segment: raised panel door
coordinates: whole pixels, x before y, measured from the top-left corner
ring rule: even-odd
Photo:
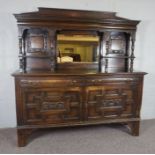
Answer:
[[[23,102],[22,100],[24,107],[23,106],[24,118],[24,124],[40,124],[38,125],[49,124],[63,123],[72,122],[77,122],[81,120],[81,108],[82,104],[81,89],[77,87],[73,88],[69,87],[70,88],[65,87],[63,88],[27,88],[23,89],[22,93],[23,97]]]
[[[86,116],[87,120],[102,120],[114,118],[130,118],[134,116],[136,103],[136,93],[137,93],[134,87],[132,89],[132,85],[127,85],[119,83],[117,84],[106,85],[96,86],[90,86],[86,88],[86,110],[87,108]]]

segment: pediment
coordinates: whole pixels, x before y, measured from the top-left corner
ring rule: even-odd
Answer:
[[[16,18],[19,23],[26,22],[61,22],[86,23],[93,24],[91,23],[102,24],[124,24],[135,26],[141,21],[127,19],[125,18],[118,17],[116,14],[116,12],[106,12],[94,11],[76,10],[61,9],[49,8],[38,8],[38,11],[34,12],[30,12],[18,14],[14,14]]]

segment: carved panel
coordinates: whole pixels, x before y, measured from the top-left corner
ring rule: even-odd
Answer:
[[[109,54],[125,54],[125,50],[126,44],[124,43],[126,43],[124,35],[120,34],[121,35],[115,35],[117,36],[113,35],[111,36],[110,40],[109,44],[110,42],[110,47]]]
[[[122,31],[109,31],[104,33],[104,38],[103,43],[104,41],[103,51],[104,51],[102,55],[102,70],[106,72],[124,72],[128,71],[129,50],[130,40],[130,35],[128,32]]]
[[[43,52],[47,51],[48,47],[49,38],[48,37],[48,32],[47,30],[39,29],[30,29],[29,31],[28,29],[27,38],[27,51],[28,53],[35,52]]]
[[[128,35],[126,33],[122,32],[106,32],[104,37],[105,39],[105,45],[106,49],[105,47],[106,53],[105,53],[106,55],[111,54],[119,54],[123,55],[127,54],[125,53],[127,49],[126,48],[127,43],[128,39]]]
[[[20,59],[20,67],[21,71],[25,72],[31,70],[49,70],[54,71],[55,69],[56,59],[55,61],[56,39],[56,31],[52,29],[50,29],[46,27],[43,28],[39,27],[29,28],[31,27],[25,27],[24,31],[23,29],[22,37],[20,39],[19,37],[20,51],[19,57]]]
[[[98,119],[102,119],[124,117],[131,117],[132,111],[132,107],[134,103],[134,96],[132,90],[128,88],[122,88],[118,86],[110,87],[112,88],[108,87],[101,86],[97,88],[95,87],[89,87],[87,90],[87,101],[86,101],[88,109],[87,114],[88,121],[89,120]]]
[[[44,36],[38,36],[40,35],[36,36],[31,36],[30,39],[30,44],[32,49],[43,49],[44,47]]]
[[[81,100],[80,89],[78,88],[73,88],[67,89],[66,87],[66,90],[60,90],[56,89],[48,90],[37,90],[33,91],[32,89],[25,89],[24,94],[24,98],[26,111],[25,116],[25,121],[27,124],[36,123],[62,123],[68,121],[80,121],[81,117],[81,111],[80,113],[81,107]]]

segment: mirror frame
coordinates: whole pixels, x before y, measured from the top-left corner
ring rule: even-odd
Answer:
[[[58,63],[56,60],[56,68],[59,70],[77,70],[75,69],[80,70],[93,70],[98,71],[100,70],[99,63],[100,65],[101,51],[101,47],[102,49],[101,42],[101,33],[100,33],[97,31],[80,30],[59,30],[61,31],[57,31],[56,38],[56,56],[58,52],[59,54],[58,50],[57,45],[58,47],[58,42],[57,37],[59,34],[76,35],[95,35],[99,37],[98,45],[98,49],[99,53],[98,60],[94,62],[76,62],[72,63],[70,62],[62,63]]]

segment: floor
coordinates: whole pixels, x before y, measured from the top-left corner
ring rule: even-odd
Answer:
[[[146,120],[141,122],[141,129],[139,137],[135,137],[130,135],[125,128],[119,125],[102,125],[85,127],[71,128],[67,128],[42,130],[37,132],[32,135],[29,144],[25,147],[19,148],[16,144],[16,131],[14,128],[6,129],[0,129],[0,153],[33,153],[31,154],[40,153],[45,153],[43,154],[49,153],[54,154],[52,153],[63,154],[70,153],[70,154],[74,153],[83,154],[87,153],[88,154],[92,153],[96,154],[105,153],[133,153],[155,153],[155,120]]]

